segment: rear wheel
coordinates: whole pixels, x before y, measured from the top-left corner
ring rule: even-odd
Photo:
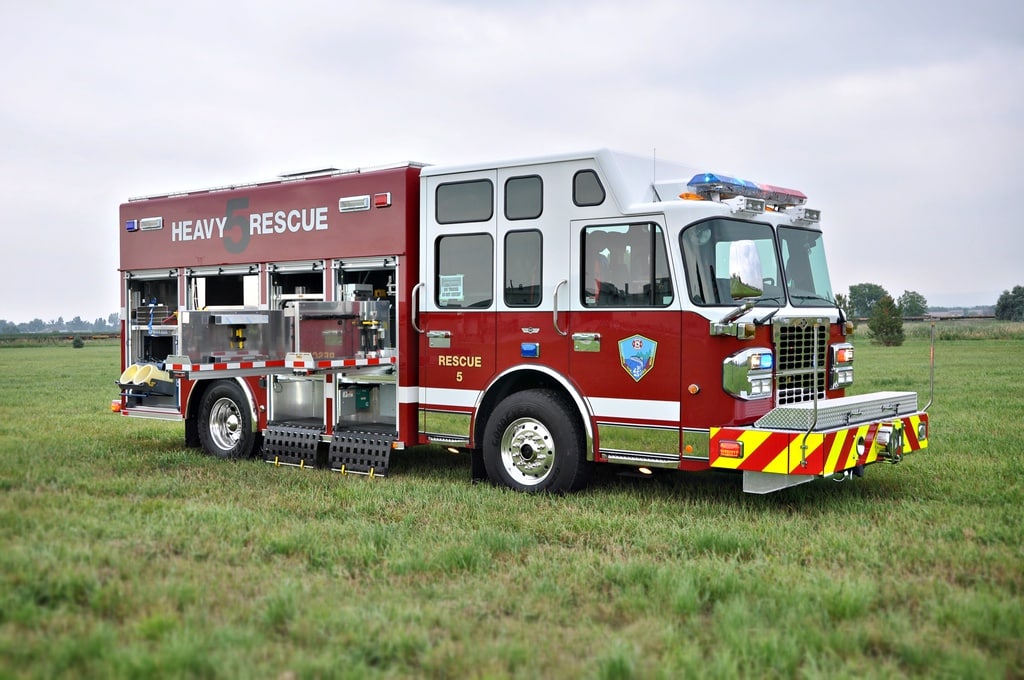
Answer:
[[[237,384],[228,380],[213,384],[204,394],[201,404],[198,424],[200,441],[205,452],[210,455],[222,458],[245,458],[252,455],[256,439],[253,429],[252,417],[244,390]]]
[[[538,492],[565,492],[581,488],[588,482],[591,464],[586,460],[583,431],[578,416],[562,397],[550,390],[530,390],[510,395],[497,406],[486,426],[484,440],[484,461],[488,476],[495,483],[521,491]]]

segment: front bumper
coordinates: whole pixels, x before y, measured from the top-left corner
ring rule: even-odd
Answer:
[[[748,491],[765,492],[826,476],[852,471],[859,472],[864,466],[883,460],[898,463],[904,454],[928,448],[928,414],[918,410],[917,394],[904,392],[881,392],[821,401],[816,405],[811,402],[790,405],[774,409],[749,427],[710,428],[710,464],[711,468],[743,471],[758,480]],[[791,480],[764,478],[763,474],[775,476],[800,476]]]

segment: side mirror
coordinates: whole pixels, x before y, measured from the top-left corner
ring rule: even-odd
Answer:
[[[730,280],[730,295],[735,300],[739,300],[763,296],[763,279],[762,268],[758,251],[755,242],[748,240],[734,242],[730,244],[729,262]]]

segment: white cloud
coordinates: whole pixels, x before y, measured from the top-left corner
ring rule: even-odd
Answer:
[[[405,160],[455,162],[606,146],[729,172],[804,190],[823,213],[836,290],[869,280],[897,293],[910,288],[927,294],[972,289],[983,295],[1023,282],[1013,254],[1023,242],[1012,206],[1024,143],[1024,7],[1010,0],[916,5],[869,0],[860,4],[738,1],[715,5],[643,0],[632,2],[519,1],[497,4],[455,1],[202,3],[192,0],[174,3],[66,2],[9,3],[0,9],[0,124],[5,140],[0,179],[4,186],[8,241],[0,265],[25,293],[0,308],[0,318],[103,316],[117,308],[117,204],[132,195],[261,179],[284,171],[328,165],[355,167]]]

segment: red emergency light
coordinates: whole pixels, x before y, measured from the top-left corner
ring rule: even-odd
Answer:
[[[391,206],[392,203],[391,192],[385,192],[383,193],[376,193],[373,197],[373,204],[375,208],[382,208]]]

